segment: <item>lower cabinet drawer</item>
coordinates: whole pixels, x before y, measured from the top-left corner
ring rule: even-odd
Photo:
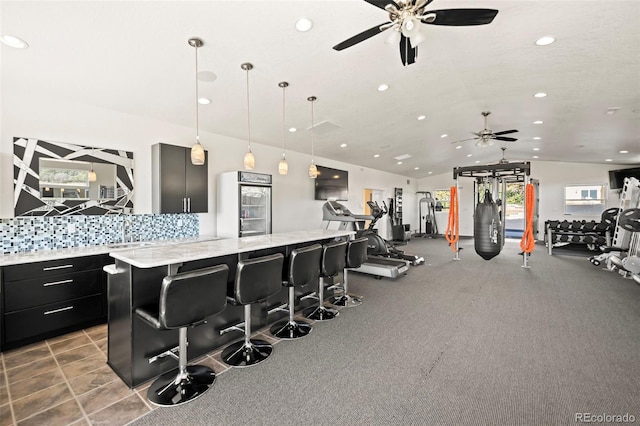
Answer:
[[[90,296],[72,300],[4,314],[4,342],[10,342],[17,341],[45,333],[102,318],[105,314],[102,294]]]
[[[84,272],[72,273],[18,281],[5,282],[4,289],[4,312],[9,313],[15,311],[87,296],[103,292],[103,270],[98,270]]]

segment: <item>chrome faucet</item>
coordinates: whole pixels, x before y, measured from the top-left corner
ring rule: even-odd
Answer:
[[[130,215],[125,215],[123,216],[122,239],[122,243],[132,242],[133,240],[132,225],[132,219]]]

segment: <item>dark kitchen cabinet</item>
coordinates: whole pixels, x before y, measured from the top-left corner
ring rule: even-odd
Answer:
[[[95,255],[5,266],[0,269],[1,300],[0,307],[0,314],[2,318],[0,348],[4,350],[13,348],[105,322],[107,317],[107,295],[105,274],[102,270],[108,259],[108,255]]]
[[[152,208],[154,213],[204,213],[208,211],[208,171],[207,160],[204,165],[198,166],[191,164],[190,148],[165,144],[154,144],[152,148]],[[205,159],[207,159],[207,151],[205,151]]]

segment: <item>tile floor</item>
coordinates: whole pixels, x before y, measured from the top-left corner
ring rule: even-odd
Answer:
[[[157,408],[146,399],[146,392],[150,382],[132,390],[107,366],[107,328],[106,324],[47,340],[0,354],[0,426],[19,425],[124,425]],[[220,356],[222,348],[190,363],[209,365],[218,375],[230,368],[222,362]],[[266,327],[253,334],[274,344],[280,340],[270,335]]]

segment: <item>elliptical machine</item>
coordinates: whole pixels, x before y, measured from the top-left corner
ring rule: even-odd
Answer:
[[[422,264],[426,261],[423,257],[404,253],[404,251],[400,250],[394,245],[380,236],[374,228],[374,227],[378,220],[388,213],[387,209],[382,209],[377,202],[371,201],[367,201],[368,206],[370,207],[373,218],[367,228],[360,233],[359,237],[367,237],[368,241],[368,248],[367,253],[370,255],[395,258],[409,261],[414,266]]]

